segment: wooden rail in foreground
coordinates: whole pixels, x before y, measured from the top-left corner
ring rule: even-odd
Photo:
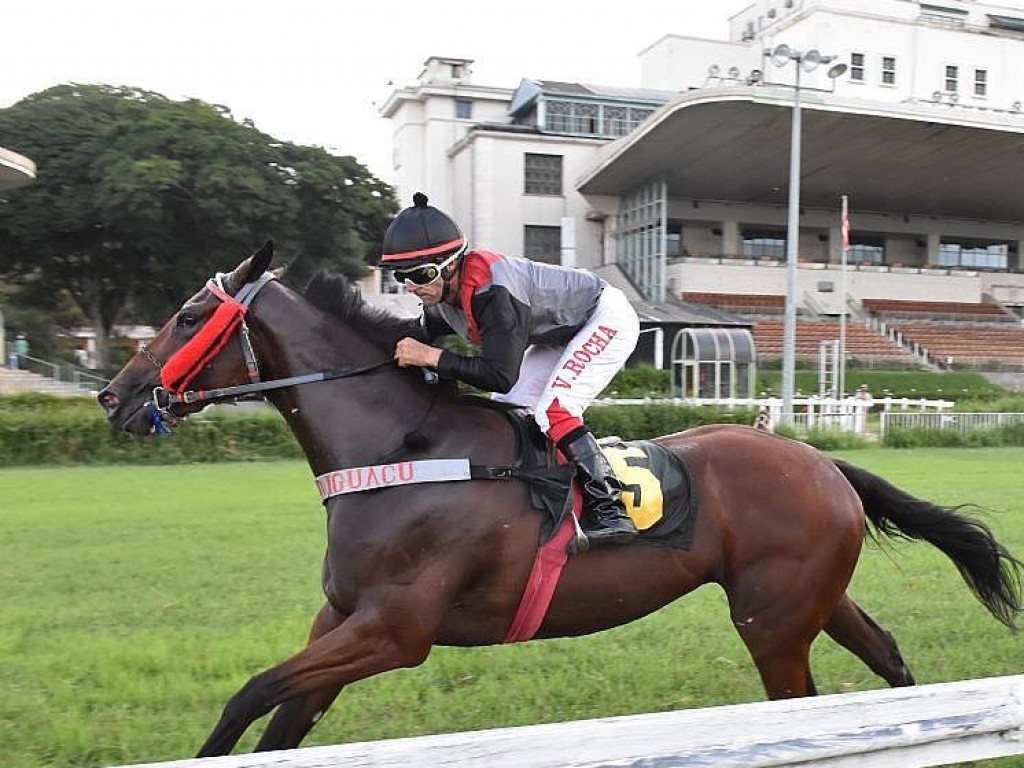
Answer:
[[[146,764],[147,768],[433,768],[444,766],[475,768],[589,768],[633,766],[656,768],[728,766],[751,768],[812,764],[817,768],[912,768],[1024,754],[1024,675],[1019,675],[913,687],[589,720],[222,757]]]

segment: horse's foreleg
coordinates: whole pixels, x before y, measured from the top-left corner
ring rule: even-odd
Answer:
[[[358,610],[338,626],[286,661],[253,677],[228,702],[219,721],[197,756],[202,757],[228,754],[253,722],[285,702],[302,697],[323,696],[329,691],[339,691],[346,684],[396,668],[419,665],[428,656],[437,623],[424,616],[413,603],[390,603],[387,615],[372,604]]]
[[[265,751],[296,748],[312,728],[323,716],[340,693],[343,686],[327,687],[315,693],[287,701],[277,708],[267,728],[256,746],[256,751]],[[320,610],[314,620],[308,639],[308,645],[339,626],[346,617],[338,613],[328,602]]]
[[[837,604],[835,611],[825,627],[825,632],[838,643],[849,650],[864,662],[873,672],[881,677],[892,687],[915,685],[915,681],[901,654],[893,636],[882,628],[853,601],[848,595],[844,595]]]

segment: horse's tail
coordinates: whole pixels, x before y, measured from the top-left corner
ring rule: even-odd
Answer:
[[[962,506],[946,507],[917,498],[869,472],[840,460],[834,460],[837,467],[850,483],[860,498],[867,517],[878,532],[888,536],[927,541],[939,549],[952,560],[972,592],[996,619],[1013,629],[1016,616],[1022,611],[1021,584],[1021,570],[1024,565],[996,540],[988,526],[961,513]]]

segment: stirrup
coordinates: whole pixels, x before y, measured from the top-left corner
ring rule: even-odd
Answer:
[[[588,551],[590,548],[590,542],[586,534],[583,530],[577,516],[570,511],[569,513],[572,517],[574,532],[573,536],[566,545],[566,552],[571,555]]]

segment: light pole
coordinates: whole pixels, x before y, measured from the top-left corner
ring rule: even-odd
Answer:
[[[796,63],[791,133],[787,230],[786,290],[785,305],[782,379],[782,405],[781,422],[791,426],[795,418],[793,402],[795,377],[796,327],[798,281],[797,277],[799,234],[801,133],[802,122],[801,103],[801,72],[813,72],[819,65],[829,63],[834,60],[835,56],[823,56],[815,49],[802,52],[782,43],[773,49],[766,49],[765,53],[776,67],[784,67],[791,61]],[[828,70],[828,76],[833,80],[846,70],[845,64],[836,64]]]

